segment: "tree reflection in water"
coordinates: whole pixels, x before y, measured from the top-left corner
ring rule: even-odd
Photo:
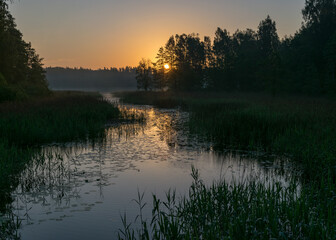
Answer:
[[[132,199],[133,188],[123,189],[125,195],[118,198],[120,202],[110,203],[105,202],[105,195],[115,191],[114,184],[125,185],[118,180],[119,175],[125,181],[134,181],[135,175],[147,180],[143,182],[137,182],[138,186],[144,183],[150,189],[155,189],[156,184],[161,185],[169,184],[171,188],[188,186],[187,180],[192,164],[204,171],[202,175],[209,183],[214,180],[239,181],[247,181],[251,178],[270,179],[277,179],[286,184],[292,177],[291,167],[288,161],[258,153],[238,152],[229,151],[220,153],[214,150],[213,144],[195,135],[190,134],[188,130],[188,113],[177,110],[157,109],[147,106],[122,105],[121,109],[125,115],[129,116],[129,120],[121,123],[109,123],[105,131],[105,137],[98,139],[92,139],[80,143],[52,144],[41,147],[22,171],[15,176],[16,184],[6,188],[6,194],[10,195],[12,200],[1,204],[2,209],[6,207],[7,211],[2,218],[8,223],[2,223],[2,228],[8,232],[14,239],[18,235],[20,224],[25,228],[33,224],[42,224],[49,221],[62,221],[92,210],[99,205],[108,206],[104,211],[119,211],[118,207]],[[135,121],[140,116],[146,121]],[[256,160],[265,157],[262,161]],[[118,215],[114,217],[119,219]]]

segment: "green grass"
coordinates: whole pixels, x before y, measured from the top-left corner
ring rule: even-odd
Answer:
[[[234,148],[252,150],[258,150],[276,154],[290,156],[293,161],[303,168],[305,178],[313,180],[322,176],[327,176],[328,172],[335,176],[336,156],[335,148],[336,144],[336,104],[325,105],[322,103],[303,103],[292,105],[279,105],[279,103],[268,104],[263,104],[252,102],[247,102],[239,103],[222,100],[221,102],[211,103],[198,101],[190,104],[191,115],[189,124],[192,132],[204,135],[216,143],[217,148]]]
[[[170,92],[161,93],[157,92],[133,92],[120,94],[124,102],[133,102],[143,104],[153,104],[159,107],[179,106],[190,113],[189,125],[191,132],[205,136],[214,143],[217,150],[223,149],[260,151],[281,155],[290,156],[292,160],[303,168],[306,179],[320,178],[321,175],[325,176],[329,173],[336,176],[336,102],[323,99],[288,96],[275,98],[267,95],[249,94],[207,93],[180,93],[175,95]]]
[[[11,102],[0,104],[0,179],[3,180],[2,175],[12,172],[11,169],[26,163],[24,155],[29,159],[31,154],[39,144],[55,142],[76,141],[84,141],[104,135],[104,126],[108,121],[118,119],[122,116],[118,109],[102,99],[98,94],[88,94],[69,92],[60,92],[48,97],[33,99],[27,102]]]
[[[284,187],[278,181],[268,185],[254,181],[230,185],[224,182],[216,183],[207,188],[199,179],[198,172],[193,170],[194,181],[189,190],[189,196],[181,199],[177,198],[174,192],[170,191],[166,194],[166,199],[162,201],[154,195],[153,200],[152,218],[143,220],[142,213],[146,206],[142,201],[143,195],[139,194],[138,203],[140,211],[137,221],[140,226],[136,231],[132,227],[132,223],[128,223],[125,215],[122,219],[124,227],[120,230],[119,239],[176,239],[237,239],[241,240],[256,239],[333,239],[336,235],[336,217],[334,213],[336,201],[335,185],[330,182],[326,182],[323,189],[317,189],[313,186],[299,191],[297,187],[298,182],[292,181],[289,187]]]
[[[119,110],[100,98],[99,95],[89,94],[62,92],[64,93],[55,93],[50,97],[35,99],[28,102],[18,102],[3,104],[0,105],[0,139],[6,139],[7,143],[24,146],[30,146],[43,143],[77,140],[84,140],[88,137],[96,137],[103,133],[104,125],[110,120],[119,118],[120,114]]]
[[[260,151],[289,157],[297,167],[302,170],[302,175],[297,180],[301,186],[299,192],[296,191],[296,182],[287,187],[280,187],[275,181],[272,186],[252,180],[246,184],[230,185],[224,182],[219,183],[207,188],[196,180],[189,192],[189,197],[172,202],[169,200],[161,202],[161,206],[171,205],[173,210],[169,208],[160,210],[156,207],[158,199],[154,196],[153,217],[149,223],[142,223],[140,229],[135,233],[131,226],[126,225],[120,236],[121,239],[280,239],[335,239],[336,233],[336,102],[326,99],[289,96],[279,97],[252,94],[190,93],[186,94],[180,93],[175,95],[171,93],[146,93],[136,92],[122,95],[124,101],[131,102],[152,104],[159,107],[181,107],[190,113],[189,125],[191,133],[202,135],[215,144],[215,150],[243,150]],[[148,238],[146,232],[153,237]]]
[[[73,92],[56,92],[49,96],[31,99],[24,101],[9,102],[0,104],[0,213],[5,214],[10,214],[10,206],[12,201],[11,192],[16,188],[18,181],[17,177],[32,159],[40,154],[39,145],[56,142],[77,141],[86,141],[105,136],[105,125],[110,121],[117,121],[126,116],[119,111],[118,108],[103,100],[99,94],[92,94]],[[9,216],[10,219],[5,221],[0,220],[0,234],[7,234],[9,238],[14,237],[17,233],[15,229],[16,224],[14,216]]]

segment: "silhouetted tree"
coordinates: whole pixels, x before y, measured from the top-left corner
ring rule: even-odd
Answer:
[[[250,29],[243,31],[237,30],[232,36],[227,30],[218,28],[215,33],[215,37],[212,44],[210,38],[206,36],[202,42],[197,34],[184,34],[171,36],[164,47],[159,50],[153,71],[153,86],[158,89],[168,86],[171,91],[189,91],[206,89],[210,90],[231,91],[241,90],[246,91],[265,91],[274,94],[278,92],[288,93],[315,94],[336,93],[336,0],[306,0],[303,15],[304,23],[299,31],[293,36],[286,37],[280,41],[275,23],[269,15],[261,21],[256,32]],[[170,68],[169,72],[164,70],[164,64],[169,64]]]
[[[166,63],[165,58],[166,60],[165,51],[163,47],[161,47],[158,52],[156,57],[156,61],[157,62],[153,63],[153,87],[156,89],[162,90],[163,89],[167,86],[167,80],[165,77],[165,67],[164,67]]]
[[[225,29],[218,28],[215,34],[214,42],[213,46],[214,58],[214,70],[212,76],[213,82],[212,86],[216,89],[230,89],[234,88],[234,72],[233,72],[235,57],[234,46],[234,42],[228,31]]]
[[[170,88],[177,90],[179,89],[179,84],[178,79],[176,75],[176,44],[174,36],[171,36],[168,40],[165,46],[164,50],[164,62],[169,65],[171,69],[170,70],[169,75],[166,76],[167,80],[167,82]]]
[[[143,89],[146,91],[150,90],[153,88],[152,81],[152,64],[150,60],[148,59],[142,59],[139,63],[139,64],[136,70],[137,88],[139,89]]]
[[[191,90],[199,89],[202,85],[203,77],[203,71],[205,64],[205,58],[204,43],[202,42],[197,34],[191,34],[187,35],[183,34],[181,35],[176,35],[175,39],[176,39],[175,53],[176,57],[176,76],[178,79],[179,84],[178,89],[186,91]]]
[[[22,34],[16,27],[14,19],[8,10],[8,5],[5,0],[0,0],[0,74],[3,80],[0,86],[1,90],[1,94],[12,92],[12,94],[8,94],[14,98],[26,95],[37,95],[49,93],[43,67],[42,60],[36,53],[34,49],[32,48],[30,43],[26,43],[22,38]],[[6,97],[1,97],[1,99],[6,99]]]
[[[250,29],[246,29],[248,30],[242,31],[237,30],[233,36],[235,49],[236,58],[234,64],[236,82],[236,86],[237,90],[258,90],[258,85],[257,81],[256,74],[258,70],[258,62],[260,62],[260,52],[258,48],[257,33]]]
[[[278,71],[278,67],[280,63],[279,51],[280,41],[277,33],[276,24],[268,15],[265,20],[261,21],[258,28],[258,41],[261,53],[263,58],[260,64],[262,64],[262,68],[260,68],[259,77],[261,79],[263,79],[263,87],[271,90],[274,95],[277,89]]]
[[[302,12],[305,23],[304,27],[308,30],[304,31],[306,37],[305,40],[310,42],[311,49],[306,51],[310,51],[311,61],[313,62],[317,72],[319,81],[319,87],[321,92],[324,93],[328,88],[326,85],[326,79],[329,79],[327,74],[330,63],[328,63],[328,58],[326,58],[327,45],[331,38],[334,34],[336,30],[336,2],[333,0],[306,0],[305,7]]]

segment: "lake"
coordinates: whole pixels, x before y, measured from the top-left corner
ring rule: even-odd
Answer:
[[[118,228],[122,228],[121,215],[127,214],[127,218],[130,222],[134,220],[139,210],[137,204],[132,200],[137,198],[138,192],[146,194],[144,200],[148,203],[145,209],[145,216],[149,217],[151,213],[152,193],[165,199],[165,193],[170,189],[176,190],[177,195],[181,197],[187,195],[189,187],[193,180],[190,174],[193,166],[198,169],[202,180],[208,185],[215,181],[242,182],[252,179],[258,179],[265,182],[270,182],[275,179],[286,185],[292,177],[290,161],[261,153],[255,153],[239,151],[214,151],[214,144],[202,137],[190,133],[188,129],[188,113],[178,109],[160,109],[149,106],[122,104],[111,94],[105,93],[104,97],[113,104],[117,104],[123,111],[144,114],[146,121],[142,123],[127,121],[119,123],[113,122],[107,124],[105,137],[101,139],[92,139],[85,142],[74,142],[62,144],[55,143],[42,146],[40,155],[33,159],[30,165],[20,174],[18,186],[11,193],[14,200],[13,205],[12,216],[21,222],[18,232],[22,239],[117,239]]]

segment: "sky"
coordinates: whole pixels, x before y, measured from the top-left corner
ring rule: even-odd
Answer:
[[[30,42],[40,56],[44,58],[44,66],[80,67],[96,69],[106,67],[136,66],[142,57],[154,60],[158,49],[163,46],[171,35],[186,33],[199,33],[201,37],[208,36],[213,37],[217,27],[225,28],[232,34],[238,29],[242,30],[249,28],[256,30],[260,21],[270,15],[272,19],[276,21],[279,36],[292,35],[301,27],[302,19],[301,9],[303,9],[305,0],[16,0],[9,6],[19,28],[23,34],[25,41]]]

